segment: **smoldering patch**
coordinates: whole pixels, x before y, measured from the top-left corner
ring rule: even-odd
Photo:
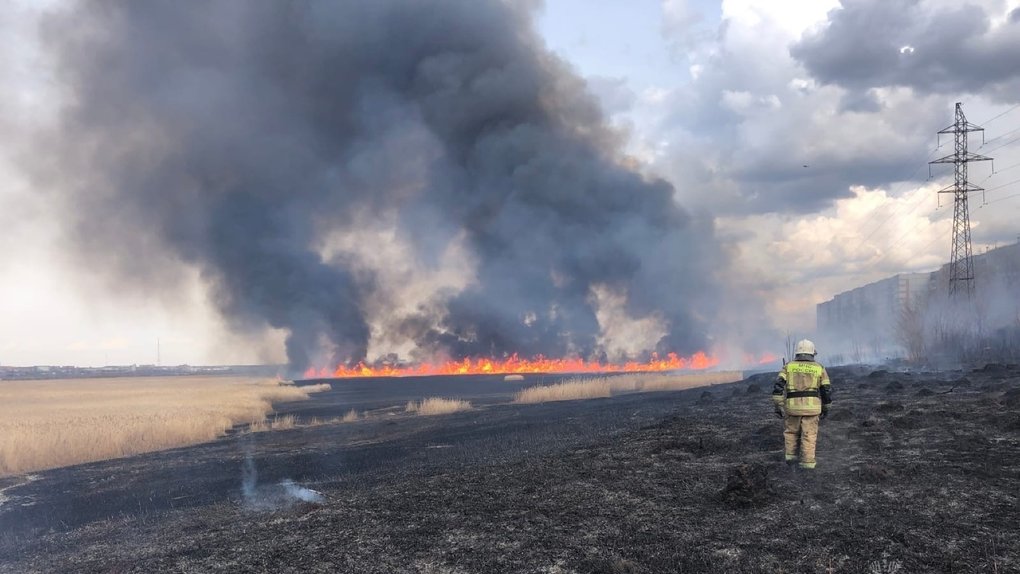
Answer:
[[[261,511],[274,511],[288,508],[301,503],[312,504],[324,504],[327,499],[325,495],[315,490],[303,486],[288,477],[275,483],[259,484],[258,473],[255,462],[254,451],[254,442],[249,439],[244,442],[244,456],[241,472],[241,501],[244,507],[250,510]]]

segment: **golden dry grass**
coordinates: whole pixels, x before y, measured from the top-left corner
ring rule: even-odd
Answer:
[[[712,372],[681,374],[650,374],[639,382],[639,391],[645,392],[681,390],[695,387],[734,382],[742,380],[743,376],[742,371],[721,371]]]
[[[634,392],[649,392],[687,389],[700,386],[733,382],[743,380],[742,372],[736,371],[676,374],[664,373],[638,373],[593,377],[574,378],[552,385],[531,387],[515,394],[514,402],[524,404],[609,397],[613,395]]]
[[[426,416],[448,414],[471,409],[473,405],[468,401],[434,397],[424,399],[416,403],[410,400],[405,408],[406,412],[414,412],[420,415]]]
[[[287,430],[295,428],[296,424],[296,418],[292,415],[286,415],[282,417],[274,417],[270,425],[271,430]]]
[[[609,381],[603,377],[598,378],[587,378],[573,379],[552,385],[530,387],[515,394],[514,399],[515,403],[529,404],[556,401],[611,397],[611,386]]]
[[[351,409],[342,417],[341,422],[346,423],[354,422],[358,421],[360,417],[356,409]]]
[[[29,381],[0,381],[0,401],[5,413],[0,420],[0,476],[125,456],[208,441],[217,438],[235,425],[249,423],[251,430],[294,426],[294,417],[264,421],[274,403],[307,399],[311,393],[330,389],[328,384],[298,387],[273,380],[257,380],[235,377],[142,377],[132,378]]]
[[[247,430],[250,432],[263,432],[271,430],[271,422],[269,421],[263,416],[262,418],[254,419],[248,424]]]
[[[663,376],[658,374],[634,373],[615,375],[604,377],[609,383],[613,394],[619,394],[639,391],[643,381],[652,377]]]
[[[314,427],[328,425],[334,425],[352,421],[348,417],[351,413],[346,413],[348,414],[342,417],[338,416],[329,418],[313,417],[302,423],[298,422],[297,426],[306,427]]]

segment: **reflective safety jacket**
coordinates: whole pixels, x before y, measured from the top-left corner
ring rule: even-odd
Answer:
[[[824,405],[832,403],[830,382],[827,372],[823,366],[812,360],[796,359],[784,365],[773,388],[772,399],[777,406],[784,407],[786,415],[801,416],[812,416],[820,414]]]

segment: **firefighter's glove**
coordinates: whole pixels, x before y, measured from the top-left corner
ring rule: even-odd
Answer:
[[[820,414],[820,418],[823,419],[824,419],[828,416],[828,412],[829,412],[828,408],[823,408]]]
[[[784,416],[785,416],[783,411],[780,407],[776,407],[774,411],[775,415],[779,418],[784,418]]]

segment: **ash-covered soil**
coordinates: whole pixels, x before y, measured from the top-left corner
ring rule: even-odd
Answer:
[[[705,389],[527,406],[498,404],[513,389],[489,380],[475,411],[437,417],[389,416],[384,399],[365,398],[377,414],[364,422],[229,437],[207,445],[51,471],[0,485],[7,500],[0,507],[0,572],[858,572],[1020,572],[1020,368],[993,366],[976,371],[918,374],[831,368],[836,404],[820,432],[816,471],[791,470],[782,461],[782,423],[770,411],[771,374]],[[338,415],[351,406],[336,396],[294,406],[299,410],[334,408]],[[281,480],[322,494],[318,502],[302,502]]]

